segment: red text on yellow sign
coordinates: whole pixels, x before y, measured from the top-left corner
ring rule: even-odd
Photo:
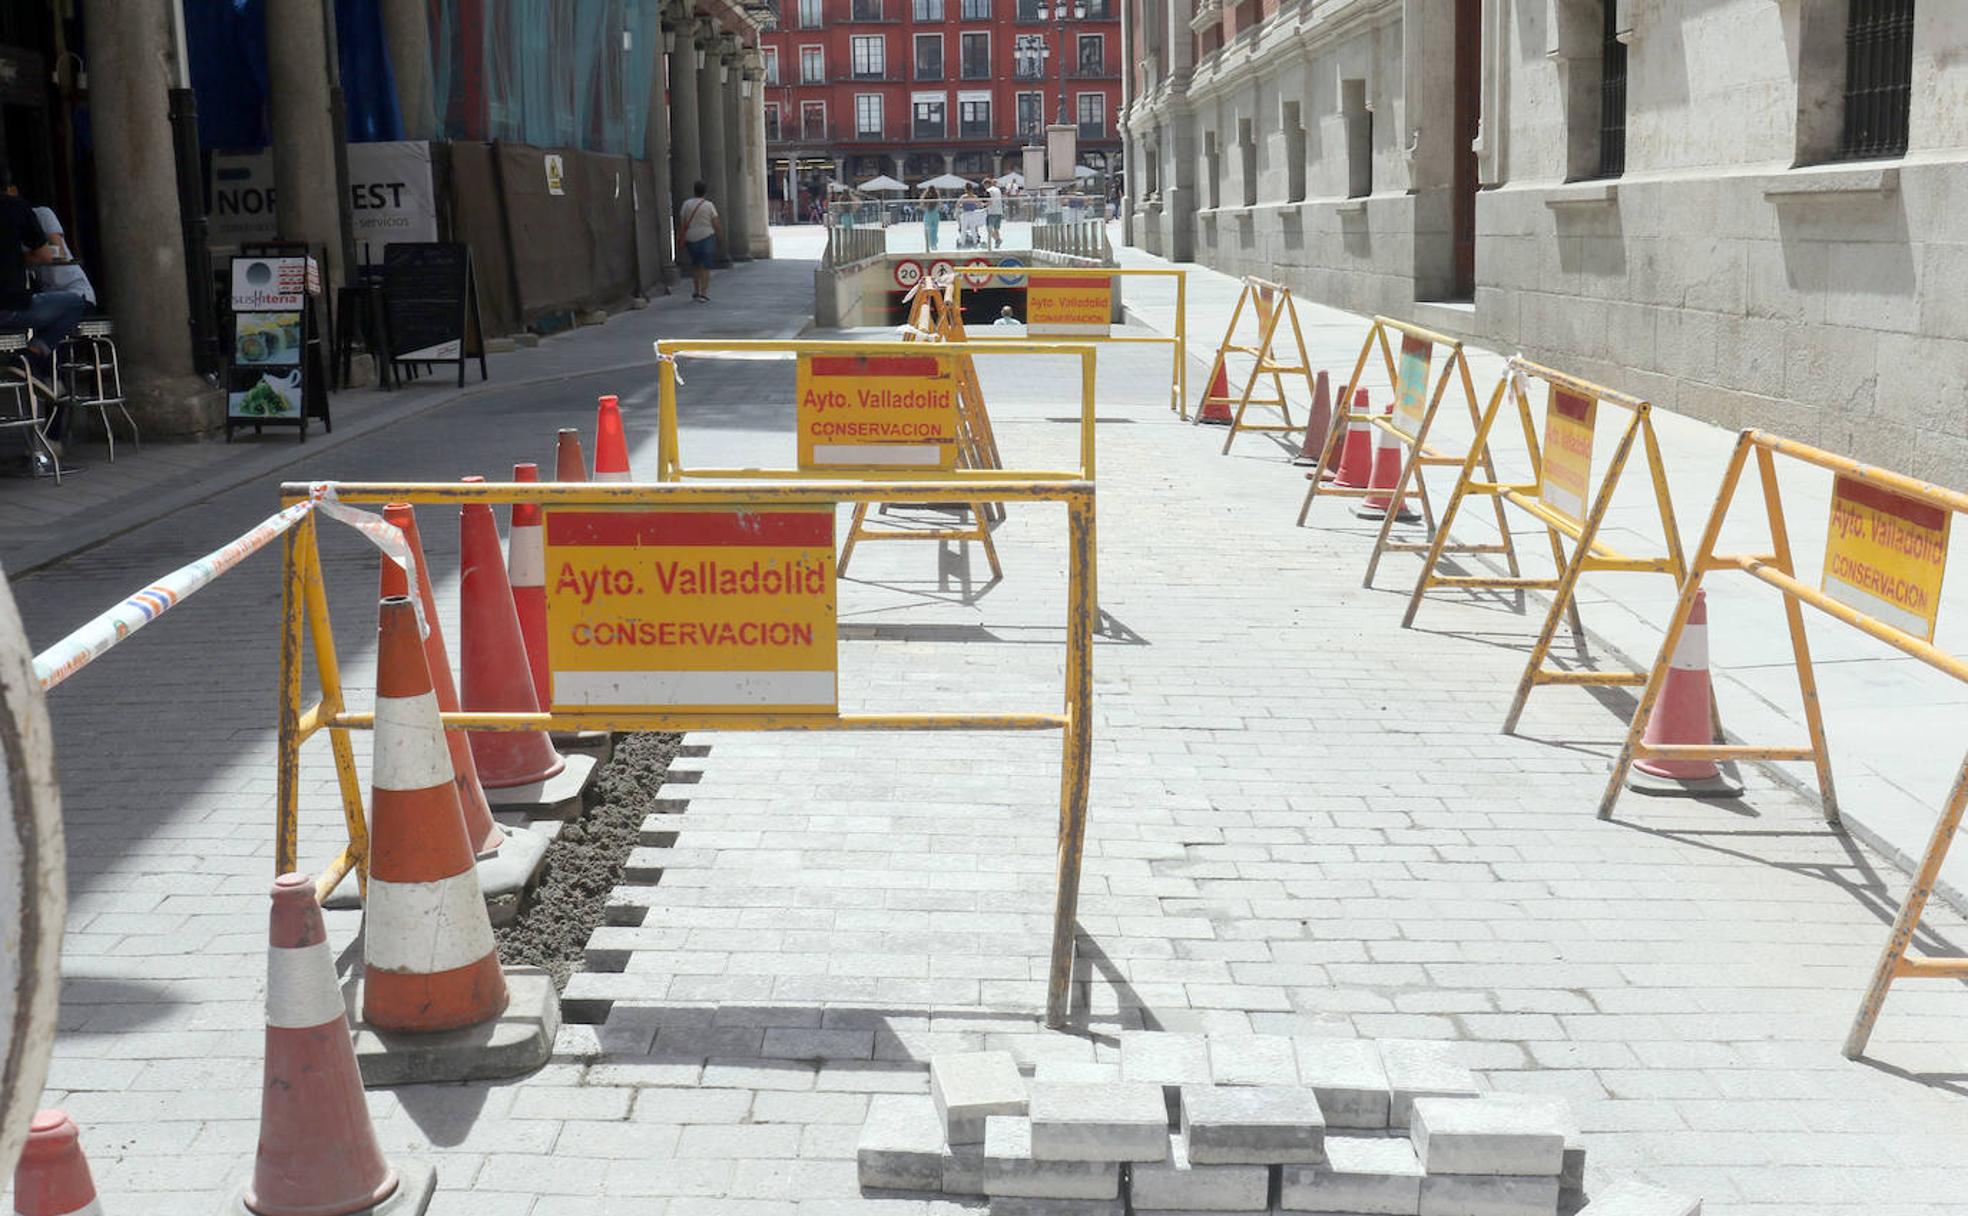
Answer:
[[[1027,333],[1033,336],[1108,336],[1111,331],[1111,280],[1083,278],[1033,273],[1027,289]]]
[[[1541,502],[1576,523],[1583,524],[1590,492],[1590,482],[1597,400],[1553,386],[1548,400],[1539,497]]]
[[[670,509],[608,511],[561,509],[546,512],[546,568],[551,699],[554,709],[651,708],[716,712],[835,712],[837,616],[833,541],[834,513],[830,508]]]
[[[957,465],[957,409],[956,386],[948,356],[920,355],[843,356],[800,354],[796,376],[799,469],[813,471],[901,469],[951,470]]]
[[[1946,563],[1952,516],[1946,509],[1845,476],[1835,480],[1821,589],[1829,597],[1924,641],[1933,639]]]

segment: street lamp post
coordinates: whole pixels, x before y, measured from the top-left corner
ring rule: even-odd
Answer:
[[[1036,14],[1041,22],[1058,21],[1059,104],[1056,123],[1063,126],[1069,124],[1068,95],[1066,79],[1068,49],[1066,24],[1069,14],[1072,20],[1083,21],[1087,13],[1086,0],[1077,0],[1069,5],[1062,1],[1049,6],[1043,3],[1037,5]]]

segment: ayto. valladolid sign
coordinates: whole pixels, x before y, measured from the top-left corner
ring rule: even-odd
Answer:
[[[354,236],[364,261],[381,261],[381,246],[395,242],[430,242],[438,239],[430,145],[423,141],[388,141],[349,144],[348,157]],[[276,235],[273,172],[270,152],[214,153],[211,159],[211,210],[208,218],[211,244],[223,247],[273,239]]]

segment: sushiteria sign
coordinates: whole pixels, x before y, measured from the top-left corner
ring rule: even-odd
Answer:
[[[836,712],[836,603],[832,508],[763,508],[755,509],[548,510],[545,523],[551,701],[554,710],[650,708],[710,712],[761,711],[827,713]]]
[[[800,354],[796,377],[799,469],[813,471],[921,469],[946,471],[955,468],[957,456],[957,413],[956,390],[949,356],[923,355],[837,356]]]

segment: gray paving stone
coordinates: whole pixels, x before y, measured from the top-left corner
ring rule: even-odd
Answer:
[[[1045,1161],[1155,1161],[1164,1159],[1167,1152],[1167,1110],[1161,1086],[1153,1084],[1034,1083],[1030,1085],[1030,1137],[1033,1155]]]
[[[1424,1171],[1430,1174],[1556,1176],[1562,1172],[1566,1135],[1565,1123],[1548,1110],[1523,1102],[1485,1098],[1421,1098],[1414,1099],[1408,1128]]]
[[[1560,1188],[1556,1176],[1527,1176],[1428,1174],[1421,1181],[1419,1216],[1556,1216]]]
[[[985,1193],[992,1196],[1050,1199],[1113,1199],[1119,1195],[1119,1164],[1112,1160],[1066,1159],[1041,1159],[1034,1157],[1034,1125],[1030,1119],[1016,1116],[993,1116],[987,1119],[982,1161],[982,1184]]]
[[[1411,1143],[1405,1139],[1357,1136],[1328,1136],[1325,1143],[1327,1160],[1324,1164],[1280,1166],[1280,1208],[1298,1212],[1372,1214],[1376,1216],[1417,1216],[1423,1174]]]
[[[1207,1041],[1204,1036],[1151,1031],[1125,1033],[1121,1036],[1121,1058],[1122,1078],[1124,1082],[1174,1086],[1209,1083],[1211,1077]]]
[[[863,1188],[941,1191],[943,1184],[943,1132],[933,1101],[925,1094],[874,1094],[856,1151],[859,1182]]]
[[[1376,1042],[1359,1039],[1326,1039],[1301,1037],[1293,1040],[1301,1083],[1315,1091],[1328,1128],[1381,1129],[1388,1127],[1391,1105],[1387,1074]]]
[[[988,1051],[934,1055],[930,1060],[930,1092],[950,1145],[982,1144],[984,1137],[984,1120],[991,1115],[1025,1115],[1027,1110],[1027,1086],[1010,1051]]]
[[[1256,1212],[1268,1209],[1271,1171],[1267,1164],[1193,1164],[1186,1152],[1184,1135],[1178,1134],[1169,1137],[1169,1159],[1161,1163],[1137,1162],[1129,1166],[1130,1200],[1134,1208],[1171,1212]]]
[[[1628,1179],[1595,1191],[1586,1210],[1593,1216],[1701,1216],[1702,1200]]]
[[[983,1182],[983,1149],[981,1145],[964,1145],[945,1148],[942,1155],[942,1190],[944,1194],[978,1196],[984,1195]]]
[[[1289,1037],[1274,1035],[1212,1035],[1207,1039],[1212,1082],[1218,1085],[1253,1085],[1276,1086],[1297,1084],[1299,1077],[1293,1041]]]
[[[1316,1163],[1324,1160],[1325,1124],[1316,1092],[1302,1087],[1240,1087],[1184,1086],[1181,1091],[1181,1117],[1189,1160],[1203,1164],[1240,1164]]]
[[[1435,1040],[1382,1039],[1378,1041],[1382,1063],[1386,1071],[1390,1103],[1388,1125],[1395,1128],[1407,1128],[1414,1099],[1424,1096],[1471,1097],[1481,1093],[1480,1084],[1472,1071],[1455,1060],[1455,1043]]]
[[[1038,1082],[1055,1082],[1085,1084],[1118,1083],[1122,1080],[1119,1062],[1110,1061],[1088,1061],[1043,1059],[1036,1064],[1032,1079]]]
[[[990,1199],[988,1210],[992,1216],[1126,1216],[1126,1202],[1121,1198],[1084,1200],[1080,1199],[1046,1199],[1010,1196],[995,1196]]]

